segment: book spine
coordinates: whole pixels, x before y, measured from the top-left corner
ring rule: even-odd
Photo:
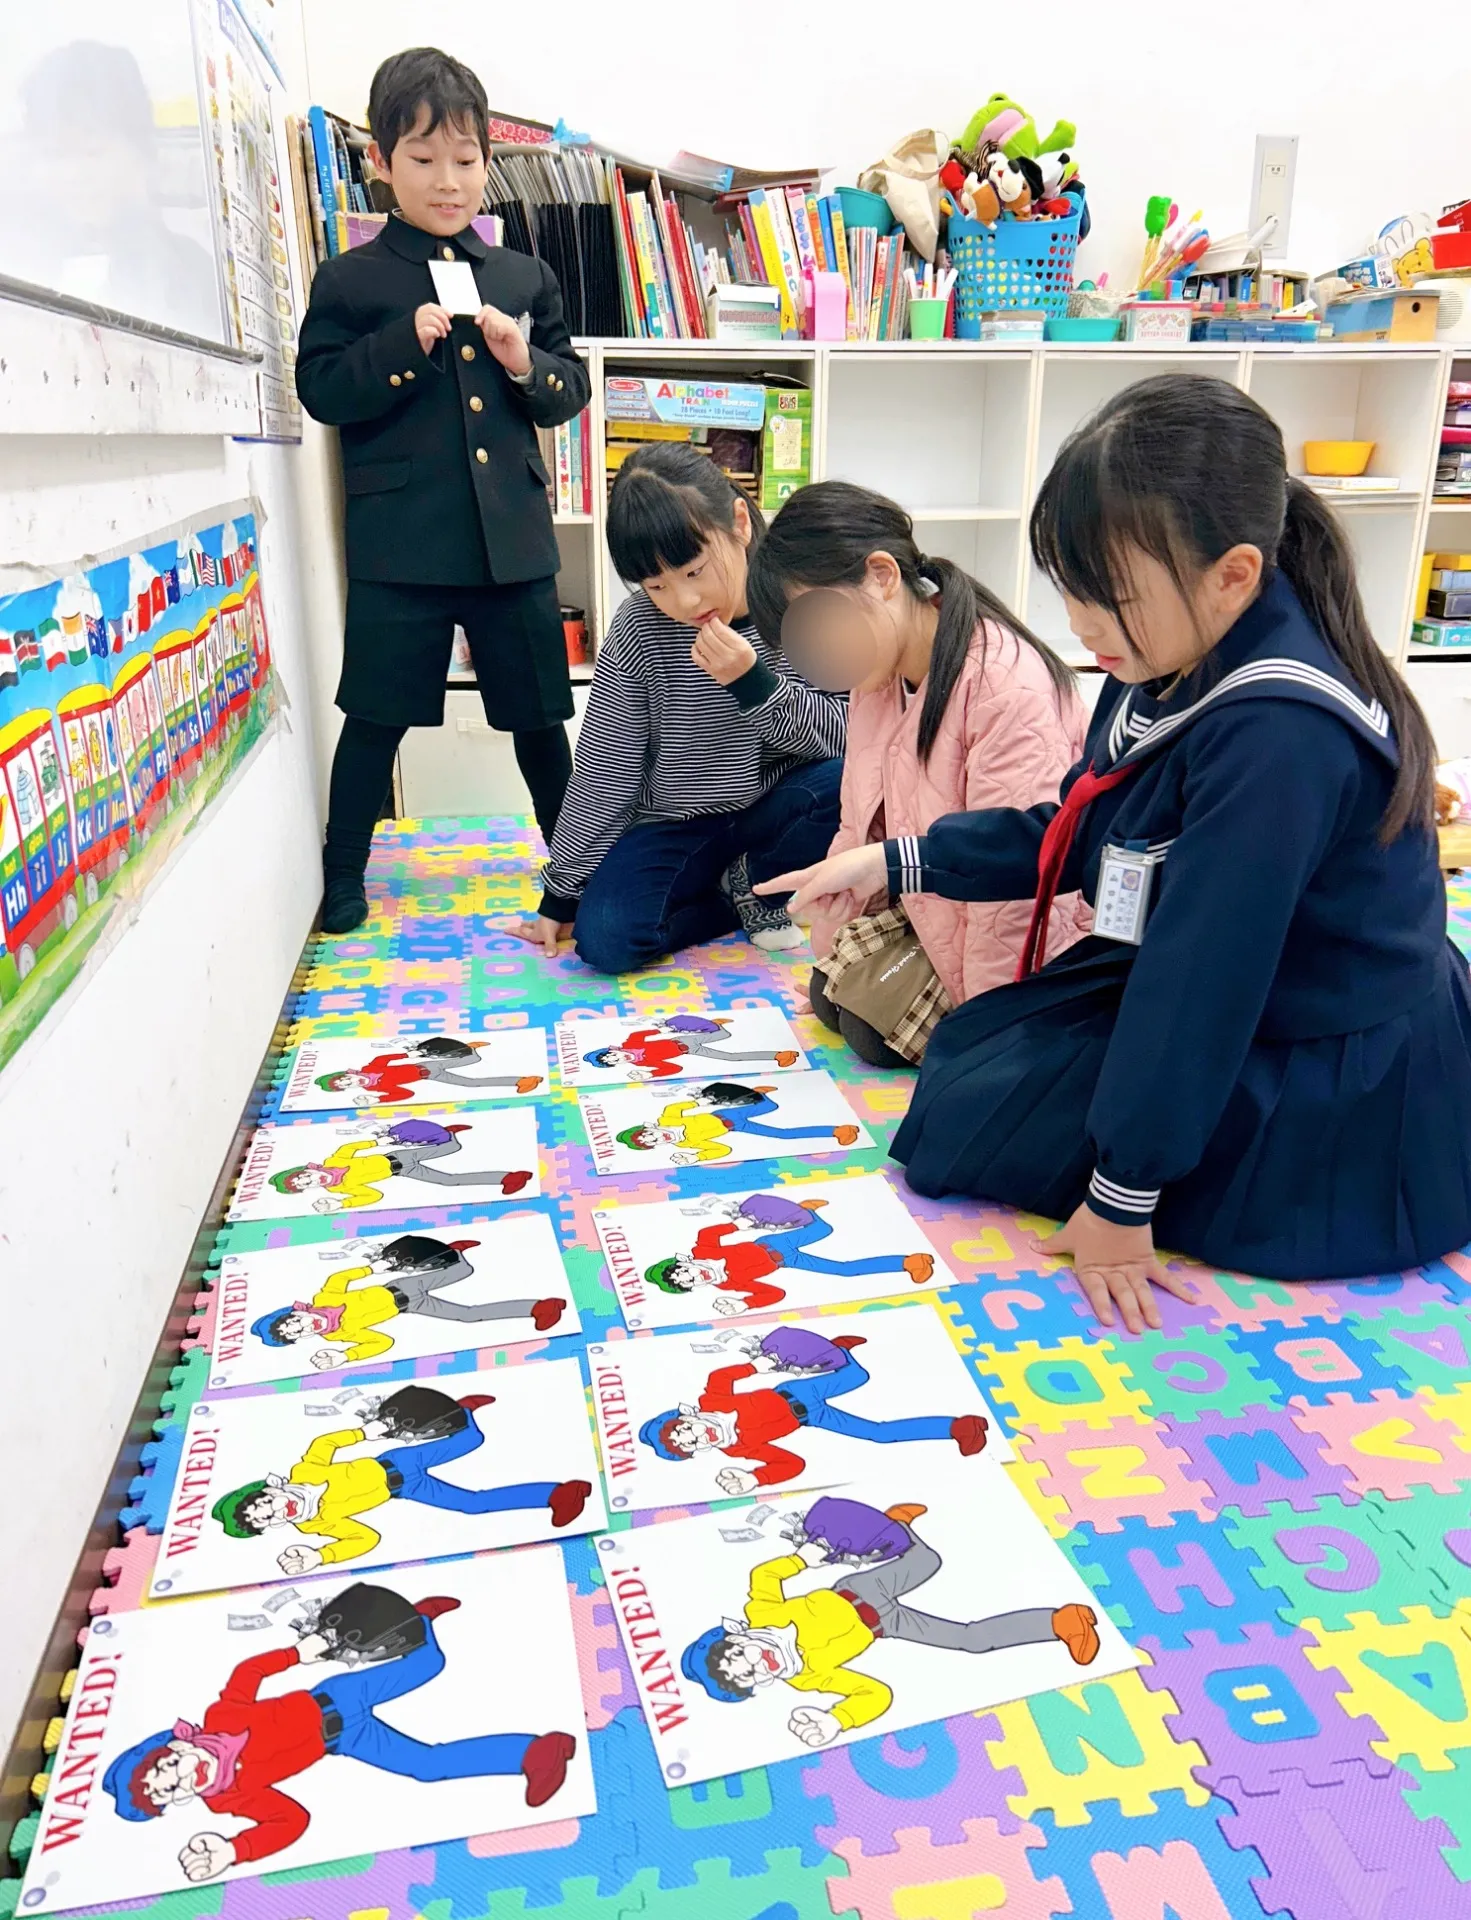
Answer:
[[[778,291],[780,302],[780,322],[783,335],[794,335],[797,331],[796,314],[784,270],[771,210],[764,192],[759,190],[751,195],[752,215],[756,228],[766,281]]]
[[[687,256],[687,239],[677,202],[671,194],[664,203],[666,246],[670,272],[682,316],[684,337],[704,338],[704,328],[696,277],[692,259]]]
[[[802,293],[801,270],[789,210],[781,193],[773,192],[768,195],[767,202],[776,236],[779,255],[790,305],[794,316],[793,333],[800,335],[804,303]]]
[[[577,512],[581,510],[582,487],[583,482],[580,416],[569,423],[567,429],[570,451],[570,478],[568,512]]]
[[[752,205],[744,200],[737,209],[747,255],[748,284],[764,284],[768,280]]]
[[[328,256],[334,256],[340,251],[336,223],[337,200],[333,166],[333,148],[324,110],[317,106],[311,106],[308,113],[324,227],[324,235]]]
[[[662,339],[668,338],[650,243],[651,230],[645,196],[636,192],[627,196],[639,269],[639,279],[643,292],[643,302],[650,336]]]
[[[569,510],[571,497],[570,486],[570,441],[567,429],[565,424],[557,429],[557,513],[562,514]]]
[[[819,200],[809,197],[809,217],[814,219],[821,237],[824,269],[830,272],[840,272],[828,199]]]
[[[881,304],[882,283],[881,278],[887,255],[887,239],[876,241],[866,275],[867,309],[865,336],[870,342],[878,339],[878,323]],[[869,229],[869,238],[874,237]]]
[[[898,243],[892,237],[886,243],[879,308],[879,321],[877,338],[885,341],[890,337],[888,331],[892,300],[893,264],[898,252]]]
[[[786,195],[789,213],[796,241],[799,271],[803,276],[820,270],[815,239],[808,217],[807,198],[799,188],[789,188]]]
[[[611,179],[614,201],[616,252],[619,264],[624,298],[626,324],[631,337],[646,337],[648,329],[641,291],[641,283],[625,181],[620,169],[610,161]]]
[[[858,339],[857,315],[847,233],[840,202],[833,196],[823,202],[830,224],[837,267],[844,280],[847,294],[846,338],[851,341]]]
[[[659,286],[669,314],[673,337],[688,337],[689,327],[674,257],[672,237],[668,222],[668,209],[659,175],[656,171],[652,176],[648,200],[654,244],[654,258],[659,277]]]

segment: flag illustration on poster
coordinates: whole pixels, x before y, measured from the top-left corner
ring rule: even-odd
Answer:
[[[17,1909],[22,1914],[65,1912],[474,1835],[508,1833],[592,1814],[596,1806],[565,1568],[555,1548],[396,1569],[369,1582],[349,1576],[102,1616],[89,1629]]]
[[[797,1037],[785,1015],[775,1008],[703,1013],[681,1013],[660,1018],[618,1017],[562,1020],[557,1027],[558,1064],[563,1083],[582,1088],[690,1078],[709,1079],[724,1073],[751,1075],[805,1069],[808,1064]]]
[[[954,1284],[957,1277],[948,1270],[897,1193],[883,1176],[866,1174],[595,1210],[593,1218],[625,1323],[633,1330],[723,1320],[736,1315],[833,1305],[892,1293],[930,1290]]]
[[[434,1233],[386,1229],[329,1242],[224,1255],[215,1274],[216,1297],[209,1382],[211,1389],[232,1388],[519,1344],[581,1331],[553,1225],[545,1214],[529,1212],[456,1222]]]
[[[734,1774],[832,1745],[843,1745],[1124,1671],[1139,1664],[1136,1656],[996,1461],[921,1462],[910,1454],[829,1492],[770,1496],[749,1505],[600,1536],[596,1546],[664,1778],[671,1788]]]
[[[975,1379],[932,1304],[918,1303],[899,1308],[661,1334],[653,1338],[591,1344],[588,1355],[610,1506],[615,1511],[644,1511],[764,1492],[828,1486],[863,1475],[881,1445],[886,1468],[909,1458],[921,1466],[933,1458],[1014,1457]]]
[[[539,1195],[540,1189],[536,1118],[530,1104],[504,1109],[446,1109],[420,1116],[369,1114],[339,1124],[263,1127],[253,1136],[227,1215],[229,1221],[284,1219],[319,1213],[445,1208]]]
[[[838,1085],[826,1072],[806,1071],[775,1075],[770,1082],[722,1079],[660,1088],[642,1085],[581,1096],[583,1120],[598,1174],[639,1173],[647,1170],[793,1156],[818,1156],[873,1146],[872,1138],[858,1122]]]
[[[192,1408],[150,1589],[153,1598],[207,1592],[351,1565],[363,1569],[586,1532],[603,1524],[602,1497],[579,1362],[572,1358],[439,1377],[443,1385],[385,1383],[210,1399]]]
[[[548,1069],[545,1032],[538,1028],[520,1028],[477,1035],[442,1032],[424,1035],[383,1032],[351,1038],[313,1039],[295,1048],[283,1061],[284,1087],[280,1110],[290,1112],[456,1105],[477,1101],[506,1101],[546,1093]]]

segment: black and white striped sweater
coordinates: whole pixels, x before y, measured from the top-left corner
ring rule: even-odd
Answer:
[[[543,875],[542,914],[571,922],[581,893],[607,850],[633,824],[739,811],[753,804],[797,766],[842,756],[846,732],[846,697],[816,690],[763,641],[749,619],[735,627],[754,646],[758,660],[737,682],[722,688],[690,658],[698,630],[669,619],[639,590],[620,606],[599,653],[570,782]]]

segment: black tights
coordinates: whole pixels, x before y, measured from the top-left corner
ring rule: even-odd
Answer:
[[[349,716],[344,720],[332,766],[324,866],[328,874],[361,876],[367,867],[374,826],[389,810],[393,761],[406,729]],[[530,791],[537,823],[549,845],[571,772],[571,753],[562,723],[535,730],[515,732],[512,737],[517,764]]]

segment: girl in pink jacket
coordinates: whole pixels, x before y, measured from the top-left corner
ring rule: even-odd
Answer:
[[[882,495],[839,481],[806,486],[784,505],[750,564],[748,602],[763,634],[779,641],[794,667],[820,688],[851,690],[839,829],[831,853],[879,840],[921,835],[942,815],[985,808],[1025,808],[1057,797],[1060,780],[1081,753],[1087,719],[1070,670],[987,589],[949,561],[920,554],[908,514]],[[893,909],[847,894],[822,902],[812,921],[812,1010],[870,1064],[900,1066],[920,1060],[931,1029],[949,1008],[1014,978],[1030,915],[1028,902],[961,903],[915,892]],[[1053,910],[1047,950],[1054,956],[1088,931],[1091,917],[1079,894],[1061,897]],[[898,1008],[892,987],[873,992],[874,954],[905,955],[904,974],[915,990]],[[843,999],[885,1008],[879,1029]]]

